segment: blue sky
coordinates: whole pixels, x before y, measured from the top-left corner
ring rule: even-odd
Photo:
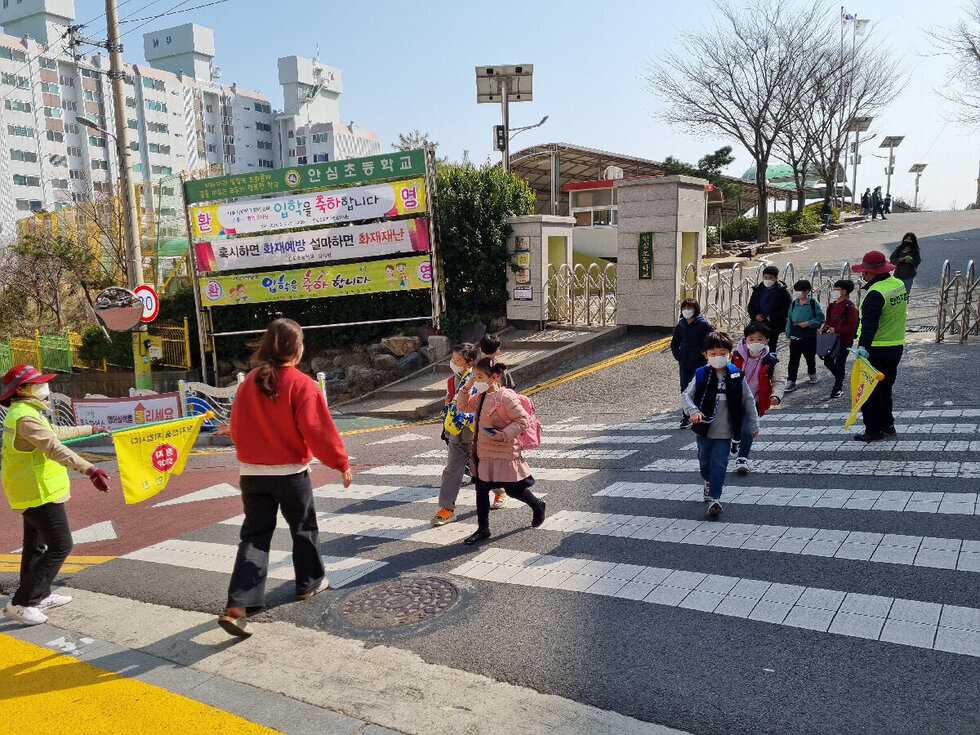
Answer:
[[[662,160],[669,154],[690,162],[728,142],[734,145],[737,159],[729,172],[740,176],[752,163],[747,153],[721,136],[698,140],[657,120],[658,101],[646,91],[643,78],[646,65],[662,51],[674,47],[681,33],[695,31],[713,14],[711,1],[665,2],[661,0],[556,0],[473,2],[438,0],[347,0],[229,0],[219,5],[158,19],[125,38],[127,61],[142,62],[142,33],[192,21],[213,28],[222,81],[263,91],[277,108],[282,104],[275,59],[288,55],[319,56],[323,62],[343,69],[344,89],[340,108],[344,119],[379,132],[386,150],[398,133],[418,128],[440,143],[440,153],[457,160],[465,149],[475,163],[499,156],[492,151],[491,127],[499,122],[499,105],[477,105],[473,67],[487,64],[534,63],[534,101],[511,105],[512,126],[534,123],[548,115],[545,126],[516,136],[511,150],[538,143],[561,141]],[[886,135],[906,135],[897,155],[892,194],[912,198],[915,176],[906,173],[914,162],[929,163],[921,181],[920,200],[934,209],[961,208],[975,199],[980,149],[977,133],[947,122],[946,104],[933,92],[945,77],[948,61],[936,55],[925,31],[957,20],[960,2],[864,1],[863,5],[847,4],[847,11],[872,21],[868,29],[902,57],[908,80],[899,99],[871,125],[878,138],[863,150],[857,188],[885,183],[878,142]],[[131,0],[119,9],[123,18],[149,3],[150,7],[132,17],[143,18],[176,5],[173,0]],[[104,11],[103,0],[76,0],[76,16],[84,22]],[[840,3],[826,2],[828,22],[838,22]],[[101,19],[87,30],[94,36],[104,32]],[[188,0],[189,8],[207,0]]]

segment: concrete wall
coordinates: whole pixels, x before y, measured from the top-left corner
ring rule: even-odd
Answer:
[[[507,222],[513,230],[508,240],[508,251],[514,260],[517,237],[528,237],[530,245],[530,284],[517,283],[517,274],[508,268],[508,292],[507,321],[543,327],[547,320],[547,291],[546,286],[548,278],[549,249],[557,256],[557,238],[565,238],[564,249],[564,262],[572,263],[572,232],[575,218],[547,215],[532,215],[520,217],[508,218]],[[532,299],[528,300],[518,300],[514,299],[515,289],[525,289],[530,287]]]
[[[686,263],[682,262],[683,233],[695,233],[697,240],[696,257],[698,261],[704,256],[706,244],[705,221],[706,201],[705,180],[686,176],[668,176],[618,180],[616,184],[619,216],[617,238],[618,263],[617,272],[617,322],[621,325],[671,328],[676,323],[682,274]],[[653,233],[653,274],[650,280],[639,280],[639,235],[647,232]]]

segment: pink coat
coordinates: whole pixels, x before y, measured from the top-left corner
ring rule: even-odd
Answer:
[[[474,445],[476,455],[482,460],[499,460],[510,461],[522,458],[516,438],[528,427],[529,418],[515,392],[510,389],[502,388],[492,393],[487,393],[479,420],[479,428]],[[457,401],[460,410],[467,413],[476,411],[481,399],[481,394],[473,395],[463,391]],[[498,441],[483,432],[483,428],[499,429],[511,441]]]

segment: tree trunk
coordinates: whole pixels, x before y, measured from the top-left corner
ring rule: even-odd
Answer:
[[[798,210],[802,211],[806,205],[806,193],[805,186],[798,188],[797,193]]]
[[[769,244],[769,213],[768,190],[765,176],[768,162],[767,160],[756,160],[756,183],[758,191],[758,217],[757,242]]]

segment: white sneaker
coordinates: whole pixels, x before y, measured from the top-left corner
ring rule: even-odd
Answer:
[[[719,516],[723,511],[722,505],[716,500],[712,500],[708,508],[708,512],[710,516],[715,517]]]
[[[4,617],[26,625],[36,625],[45,623],[49,619],[36,607],[32,607],[16,605],[9,603],[3,610]]]
[[[735,472],[739,474],[748,474],[750,471],[750,466],[747,458],[741,457],[737,457],[735,464]]]
[[[40,601],[37,606],[40,609],[51,609],[69,604],[72,600],[72,596],[63,595],[52,593]]]

